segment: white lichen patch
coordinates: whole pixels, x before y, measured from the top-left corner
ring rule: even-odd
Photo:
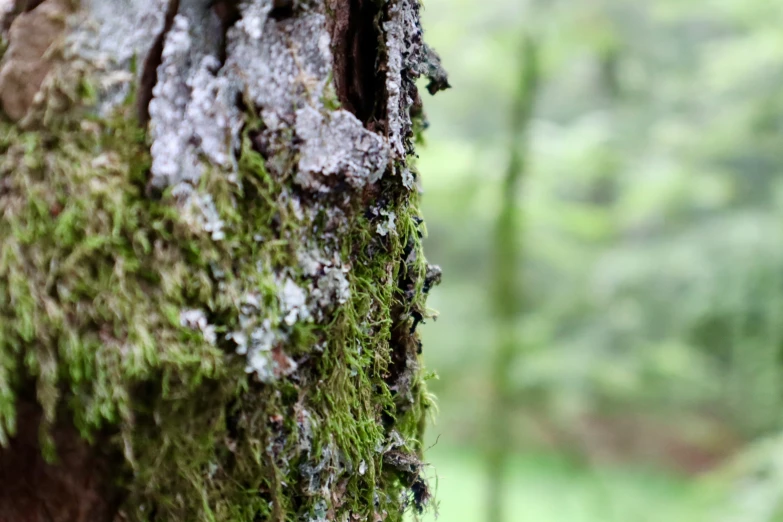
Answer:
[[[314,496],[319,495],[330,500],[330,492],[337,479],[349,470],[350,465],[345,458],[343,453],[334,442],[334,440],[330,440],[328,444],[323,448],[319,461],[308,460],[300,465],[300,472],[305,481],[305,492],[310,495]]]
[[[398,430],[394,429],[388,433],[386,440],[381,440],[377,441],[375,448],[376,453],[387,453],[390,451],[406,447],[405,439]]]
[[[82,51],[95,54],[84,55],[92,61],[110,62],[118,67],[127,66],[131,60],[146,58],[158,35],[162,32],[169,0],[82,0],[80,4],[81,11],[88,14],[88,22],[79,26],[95,31],[93,39],[84,34],[73,34],[73,41],[83,44]]]
[[[415,0],[394,0],[389,7],[389,20],[383,23],[383,28],[385,33],[387,56],[386,88],[388,93],[387,106],[387,118],[389,129],[389,138],[395,159],[404,159],[412,150],[410,139],[412,132],[412,125],[410,110],[414,103],[415,88],[414,81],[418,76],[418,65],[421,61],[423,48],[422,33],[418,17],[419,3]]]
[[[185,310],[180,313],[180,324],[185,327],[201,332],[205,340],[206,341],[211,344],[215,344],[217,337],[216,331],[214,325],[209,324],[208,320],[204,311],[196,309]]]
[[[79,14],[72,21],[72,29],[68,39],[68,54],[89,63],[93,70],[92,79],[100,88],[97,102],[100,114],[105,114],[125,100],[134,81],[139,81],[143,70],[142,65],[164,28],[166,12],[169,0],[82,0]],[[130,64],[136,61],[137,75],[130,74]]]
[[[235,24],[236,29],[245,33],[251,40],[259,40],[263,33],[263,29],[269,14],[273,6],[272,0],[263,0],[251,2],[243,2],[241,6],[241,19]]]
[[[182,183],[176,188],[180,189],[174,193],[183,203],[182,207],[185,220],[192,226],[194,230],[202,230],[210,234],[211,240],[218,241],[223,240],[225,236],[224,228],[225,224],[220,215],[210,194],[206,193],[198,193],[194,191],[190,185]]]
[[[254,319],[249,316],[244,316],[241,320],[245,329],[228,333],[226,339],[234,342],[237,346],[236,351],[238,355],[246,355],[247,361],[245,371],[256,375],[259,381],[269,383],[289,375],[297,370],[298,366],[296,362],[283,352],[283,347],[288,339],[285,333],[274,326],[272,320],[267,318],[251,328],[248,323],[253,323]]]
[[[311,315],[307,305],[307,295],[304,290],[297,285],[291,278],[286,278],[278,282],[278,297],[280,304],[281,311],[283,314],[283,322],[290,327],[298,321],[306,321],[310,319]]]
[[[244,7],[243,18],[228,33],[228,58],[225,66],[228,74],[236,74],[244,83],[250,98],[261,110],[261,116],[267,126],[274,130],[286,121],[286,116],[292,116],[297,106],[306,105],[317,106],[329,78],[332,64],[329,35],[326,29],[326,18],[323,14],[312,12],[296,18],[279,21],[267,17],[273,3],[269,0],[255,0]]]
[[[410,190],[414,188],[416,182],[416,178],[407,166],[402,168],[401,174],[403,185],[406,189]]]
[[[236,180],[237,165],[233,151],[237,148],[242,119],[235,102],[237,89],[230,79],[220,74],[221,66],[219,59],[219,21],[207,6],[188,3],[182,5],[165,37],[160,64],[157,70],[158,80],[153,89],[149,106],[152,165],[150,185],[159,191],[174,186],[173,192],[191,223],[198,224],[216,241],[224,239],[223,223],[210,196],[196,189],[201,178],[208,170],[220,171],[232,181]]]
[[[351,296],[350,285],[346,275],[349,271],[348,267],[337,266],[328,266],[324,268],[324,275],[318,278],[311,293],[314,303],[319,307],[319,318],[321,318],[323,311],[327,311],[338,305],[345,304]]]
[[[195,152],[189,145],[190,128],[186,125],[185,114],[190,97],[187,78],[181,75],[187,70],[190,57],[191,40],[189,35],[190,24],[187,18],[179,15],[174,18],[173,26],[166,38],[163,51],[163,61],[158,69],[158,81],[153,90],[153,98],[149,104],[152,165],[152,185],[161,189],[184,181],[194,185],[204,171]]]
[[[297,264],[301,269],[300,277],[294,278],[290,269],[274,275],[275,283],[274,300],[266,307],[260,294],[251,291],[244,295],[240,303],[239,328],[227,334],[226,339],[236,344],[236,354],[247,356],[247,373],[255,373],[262,382],[270,382],[292,374],[297,368],[297,363],[285,353],[284,349],[289,340],[289,335],[297,324],[328,321],[334,308],[347,302],[351,295],[351,285],[348,277],[350,266],[342,262],[336,252],[325,252],[314,246],[297,252]],[[323,351],[323,344],[317,344],[311,347],[311,351]],[[268,267],[258,266],[259,272],[268,272]]]
[[[324,178],[341,176],[357,189],[378,180],[387,168],[389,161],[388,145],[383,137],[366,129],[354,115],[344,110],[327,111],[322,103],[328,87],[333,89],[330,74],[333,63],[326,15],[312,11],[294,19],[278,21],[268,17],[271,1],[257,0],[245,5],[242,19],[229,33],[229,57],[226,63],[226,74],[235,76],[258,107],[265,126],[263,140],[267,143],[268,168],[282,172],[286,167],[287,161],[276,161],[277,156],[287,157],[291,152],[291,136],[280,133],[293,127],[300,141],[298,169],[295,181],[302,187],[316,191],[329,191],[331,185]]]
[[[315,248],[307,250],[300,250],[297,254],[297,260],[300,267],[301,267],[305,276],[312,277],[317,276],[328,262],[322,258],[320,252]]]
[[[224,171],[232,174],[237,170],[236,161],[232,152],[239,146],[238,139],[242,123],[235,105],[235,95],[237,88],[225,76],[215,76],[221,65],[215,56],[207,55],[203,59],[193,78],[188,81],[191,92],[191,98],[185,110],[186,121],[192,125],[193,134],[190,141],[198,144],[196,150],[207,157],[214,166],[221,167]]]
[[[312,451],[313,436],[316,423],[311,413],[300,404],[296,404],[295,409],[296,420],[298,431],[298,447],[300,451],[311,453]]]
[[[397,216],[394,212],[383,209],[379,210],[374,209],[374,213],[381,216],[385,217],[386,221],[378,223],[376,227],[376,232],[380,235],[384,237],[391,234],[396,234],[397,230],[396,224],[396,220]]]
[[[195,186],[206,170],[204,157],[213,165],[233,174],[235,168],[232,151],[237,142],[241,121],[234,99],[235,89],[228,78],[217,76],[220,68],[217,45],[210,46],[204,42],[203,28],[196,25],[186,16],[177,14],[164,44],[161,64],[158,68],[158,81],[153,90],[153,98],[149,104],[152,163],[152,185],[160,189],[183,183]]]
[[[348,277],[351,268],[342,262],[336,252],[330,256],[314,248],[298,252],[297,257],[299,263],[303,270],[305,276],[311,279],[309,302],[311,307],[311,313],[319,322],[325,318],[327,312],[331,311],[334,307],[344,304],[350,299],[351,293]]]
[[[297,370],[298,364],[283,350],[289,340],[287,331],[299,321],[307,321],[311,318],[307,303],[307,293],[291,279],[280,277],[277,282],[278,290],[276,294],[278,299],[279,313],[263,308],[260,296],[255,293],[249,293],[244,296],[240,306],[239,329],[228,333],[226,339],[235,343],[237,354],[247,356],[246,372],[255,374],[260,381],[268,383],[290,375]]]
[[[330,113],[323,113],[312,107],[305,107],[296,112],[296,133],[303,141],[300,151],[299,168],[295,181],[302,186],[322,190],[328,190],[328,186],[322,180],[322,176],[342,175],[354,187],[361,188],[380,179],[387,167],[389,160],[388,147],[380,136],[365,129],[355,115],[343,110],[337,110]]]

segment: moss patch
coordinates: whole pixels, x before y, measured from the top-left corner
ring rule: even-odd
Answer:
[[[396,232],[379,236],[376,220],[360,197],[345,204],[297,193],[289,178],[276,180],[265,171],[263,158],[253,149],[251,135],[258,121],[248,115],[240,159],[239,180],[231,182],[219,171],[205,176],[198,192],[211,199],[224,224],[225,238],[216,242],[170,192],[155,200],[144,195],[150,159],[144,134],[135,123],[128,106],[115,117],[104,121],[81,114],[46,130],[22,131],[10,124],[0,124],[0,444],[15,434],[17,399],[32,388],[49,424],[69,418],[85,439],[107,445],[123,455],[127,473],[118,480],[127,496],[122,509],[129,520],[206,520],[222,522],[256,520],[401,520],[404,505],[419,505],[423,495],[418,443],[424,412],[429,406],[417,361],[415,323],[423,312],[426,265],[421,254],[415,198],[386,181],[376,203],[396,215]],[[315,247],[337,253],[347,267],[348,299],[322,308],[323,316],[289,321],[281,289],[281,276],[304,289],[318,283],[301,265],[301,251]],[[254,321],[270,325],[278,339],[268,356],[275,369],[289,365],[266,382],[259,382],[231,334],[258,326]],[[343,220],[341,233],[322,240],[319,234],[338,208]],[[246,310],[250,294],[257,302],[252,315]],[[204,320],[182,319],[188,310]]]

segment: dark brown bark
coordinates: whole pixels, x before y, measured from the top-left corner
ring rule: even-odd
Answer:
[[[20,401],[17,405],[18,425],[16,435],[7,448],[0,448],[0,522],[111,522],[114,518],[118,504],[118,494],[111,474],[110,459],[104,455],[100,455],[97,448],[85,441],[68,421],[57,423],[48,434],[57,457],[52,463],[46,460],[40,442],[42,411],[36,403]]]

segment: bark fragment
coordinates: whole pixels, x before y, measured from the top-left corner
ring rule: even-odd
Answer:
[[[71,11],[71,0],[47,0],[33,10],[18,15],[11,24],[8,37],[8,48],[0,64],[0,101],[3,111],[13,120],[21,120],[31,107],[43,82],[53,65],[52,49],[55,43],[64,33],[66,26],[66,18]]]
[[[326,191],[338,181],[323,178],[337,175],[356,187],[362,187],[368,182],[375,182],[387,168],[388,155],[387,146],[379,136],[365,128],[358,118],[345,109],[330,110],[325,104],[335,93],[331,77],[333,60],[327,17],[316,8],[297,17],[277,20],[269,16],[272,6],[271,1],[256,1],[245,7],[242,18],[229,33],[228,55],[225,74],[234,76],[244,84],[251,101],[259,108],[264,127],[258,137],[268,161],[268,167],[279,175],[287,175],[292,155],[289,129],[294,128],[299,142],[299,169],[295,181],[303,188],[314,191]]]

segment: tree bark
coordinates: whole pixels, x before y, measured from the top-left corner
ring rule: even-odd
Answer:
[[[432,404],[424,385],[417,325],[428,316],[424,298],[441,273],[423,257],[413,142],[424,123],[415,79],[428,75],[430,93],[449,86],[436,55],[423,43],[417,0],[8,0],[0,2],[0,104],[0,522],[105,521],[401,520],[406,510],[422,511],[431,499],[420,448],[424,417]]]

